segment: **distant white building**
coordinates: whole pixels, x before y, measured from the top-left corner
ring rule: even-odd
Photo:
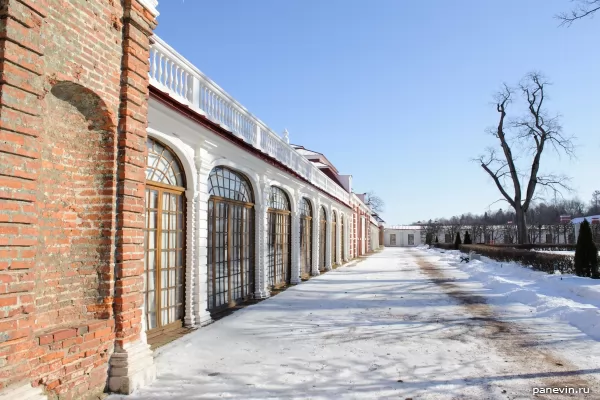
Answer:
[[[384,246],[389,247],[411,247],[421,245],[421,234],[422,226],[403,226],[393,226],[384,229]]]
[[[572,219],[571,222],[572,223],[574,227],[575,239],[575,243],[577,243],[580,228],[581,222],[582,224],[585,218],[590,224],[599,224],[600,222],[600,215],[594,215],[592,216],[580,217]]]

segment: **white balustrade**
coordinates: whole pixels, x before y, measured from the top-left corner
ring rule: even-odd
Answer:
[[[350,194],[335,183],[312,163],[300,154],[284,140],[182,56],[157,36],[152,36],[153,43],[150,50],[150,69],[149,76],[151,85],[167,93],[175,99],[203,115],[266,154],[292,169],[301,176],[325,191],[348,204],[350,200]]]

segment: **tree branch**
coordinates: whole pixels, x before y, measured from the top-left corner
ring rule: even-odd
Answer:
[[[600,10],[600,0],[578,0],[575,2],[579,3],[576,7],[569,12],[565,12],[557,15],[554,17],[561,21],[560,26],[570,26],[574,22],[581,19],[591,16]]]

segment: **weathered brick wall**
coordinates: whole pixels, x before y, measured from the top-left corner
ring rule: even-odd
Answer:
[[[88,397],[104,389],[108,376],[108,360],[113,352],[139,339],[141,330],[143,217],[144,167],[148,86],[147,80],[149,35],[154,27],[154,18],[134,0],[0,0],[0,391],[23,381],[42,386],[50,397],[71,398]]]

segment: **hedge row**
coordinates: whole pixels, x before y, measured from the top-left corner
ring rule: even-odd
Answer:
[[[574,273],[574,259],[572,256],[555,254],[542,253],[528,250],[502,246],[476,245],[461,245],[460,250],[465,253],[472,251],[498,261],[509,262],[517,262],[525,266],[528,266],[535,270],[543,271],[552,275],[557,270],[563,273]]]
[[[434,243],[433,246],[437,248],[448,250],[454,250],[455,248],[455,247],[454,243]]]
[[[512,248],[526,250],[537,250],[560,251],[576,251],[576,244],[487,244],[486,246],[494,247],[507,248]]]

